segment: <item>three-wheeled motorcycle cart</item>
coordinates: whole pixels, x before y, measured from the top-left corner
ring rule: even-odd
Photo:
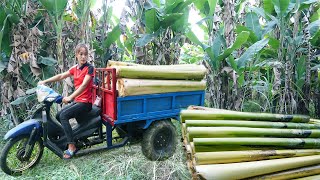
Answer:
[[[143,154],[151,160],[163,160],[173,155],[175,151],[177,142],[176,133],[172,120],[179,120],[179,114],[181,109],[193,105],[203,106],[205,91],[172,92],[168,93],[139,95],[131,96],[119,97],[117,91],[117,84],[116,69],[112,68],[97,68],[95,71],[95,82],[93,87],[94,101],[98,97],[102,99],[100,107],[94,106],[88,114],[80,116],[76,118],[79,124],[73,128],[73,132],[76,143],[76,146],[79,150],[76,155],[77,156],[102,150],[110,149],[123,146],[132,138],[141,137],[142,141],[141,145]],[[41,158],[43,151],[43,147],[46,147],[60,157],[63,158],[63,150],[66,149],[67,143],[63,130],[58,118],[51,117],[50,112],[50,108],[54,102],[57,102],[57,96],[49,96],[43,101],[41,106],[34,114],[31,119],[20,124],[7,132],[4,139],[8,141],[1,154],[0,164],[2,170],[8,174],[19,174],[23,171],[36,165]],[[121,137],[113,137],[115,129]]]

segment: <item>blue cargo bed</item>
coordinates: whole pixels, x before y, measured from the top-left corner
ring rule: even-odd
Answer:
[[[179,113],[182,108],[186,108],[190,105],[194,105],[203,106],[205,93],[204,91],[190,91],[186,92],[179,92],[156,94],[152,94],[132,96],[122,97],[117,97],[117,119],[114,124],[120,124],[133,122],[137,121],[148,120],[144,127],[146,128],[155,120],[171,118],[179,119]]]

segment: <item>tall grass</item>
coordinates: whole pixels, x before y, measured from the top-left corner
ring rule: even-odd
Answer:
[[[150,161],[144,157],[141,151],[140,143],[133,144],[129,144],[123,147],[111,150],[103,151],[67,160],[62,160],[50,151],[45,148],[44,154],[39,164],[33,168],[23,173],[23,175],[18,177],[12,177],[7,175],[0,171],[0,179],[75,179],[79,180],[96,179],[114,179],[118,180],[127,179],[125,180],[137,179],[191,179],[191,176],[186,166],[186,158],[182,147],[182,143],[179,141],[177,148],[176,153],[171,157],[165,161]],[[176,138],[181,139],[180,127],[179,123],[175,123],[179,136]],[[1,137],[0,143],[2,149],[4,143]]]

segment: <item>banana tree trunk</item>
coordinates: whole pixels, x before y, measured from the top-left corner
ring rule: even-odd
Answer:
[[[223,13],[222,17],[224,24],[224,36],[226,40],[226,46],[228,47],[232,45],[234,43],[235,39],[235,31],[234,33],[235,25],[235,21],[234,17],[236,16],[235,9],[235,0],[223,0]],[[221,70],[220,77],[221,75],[222,82],[221,87],[222,93],[222,97],[221,108],[227,108],[234,109],[235,105],[235,101],[238,93],[238,89],[237,84],[233,79],[229,78],[229,73],[225,71]],[[224,59],[221,67],[222,69],[229,66],[226,59]]]
[[[267,175],[259,176],[252,179],[266,179],[279,180],[294,179],[302,177],[310,176],[320,174],[320,165],[314,165],[316,166],[311,166],[298,168],[281,172],[275,173],[274,173]],[[319,179],[318,177],[317,179]]]
[[[310,122],[309,123],[313,124],[320,125],[320,120],[318,119],[310,119]]]
[[[189,141],[191,141],[195,138],[207,138],[230,137],[269,137],[292,138],[319,138],[320,136],[320,130],[312,129],[314,130],[296,129],[284,129],[262,128],[258,128],[236,127],[188,127],[187,130],[187,136]]]
[[[281,114],[259,113],[240,112],[234,111],[235,112],[226,111],[215,111],[193,110],[182,110],[180,114],[182,123],[186,121],[184,120],[194,120],[198,119],[205,120],[225,120],[223,119],[230,120],[244,120],[261,121],[265,121],[286,122],[298,122],[305,123],[309,122],[310,118],[309,116],[301,115],[289,115]]]
[[[318,149],[297,149],[295,150],[262,150],[240,151],[232,151],[210,152],[203,152],[195,153],[194,155],[195,161],[197,165],[212,164],[228,163],[243,162],[253,161],[264,160],[273,159],[284,158],[295,157],[304,156],[315,155],[320,154],[320,150]]]
[[[162,65],[156,66],[151,65],[147,66],[114,66],[117,70],[117,76],[122,78],[141,79],[160,79],[171,80],[169,79],[176,80],[202,80],[204,77],[206,73],[206,69],[204,66],[194,65]]]
[[[196,170],[199,176],[205,179],[211,179],[228,180],[236,178],[241,179],[248,178],[261,175],[287,170],[301,167],[315,165],[320,163],[320,155],[312,155],[314,156],[309,156],[289,158],[278,159],[258,161],[237,163],[223,164],[202,165],[196,166]]]
[[[306,40],[308,52],[305,64],[306,68],[305,73],[305,85],[303,89],[304,100],[303,103],[302,101],[300,106],[302,106],[301,109],[299,109],[302,114],[309,114],[309,106],[310,102],[311,82],[311,63],[314,57],[312,51],[313,51],[311,46],[310,39],[311,39],[310,32],[311,31],[306,28],[305,29],[305,34],[307,41]],[[305,25],[306,27],[310,24],[309,19],[310,18],[304,18],[306,21]],[[304,13],[302,13],[306,16],[308,16]],[[301,13],[300,11],[299,14]],[[297,24],[299,24],[298,22]]]
[[[126,96],[132,95],[153,94],[160,93],[175,92],[196,91],[205,89],[205,81],[196,81],[174,80],[167,80],[135,79],[128,79],[122,78],[124,79],[118,79],[118,88],[119,96],[123,97]]]
[[[190,127],[242,127],[263,128],[270,128],[289,129],[320,129],[320,124],[297,123],[276,122],[256,121],[233,120],[185,120],[185,122],[183,128]]]
[[[316,180],[320,179],[320,175],[313,175],[315,176],[310,176],[294,179],[297,180]]]
[[[269,146],[271,145],[266,146],[250,145],[245,145],[247,146],[241,145],[218,145],[195,145],[194,142],[188,142],[188,146],[189,145],[191,150],[191,154],[193,154],[203,152],[210,152],[229,151],[235,151],[260,150],[272,150],[276,149],[279,150],[286,149],[286,147],[274,146]]]
[[[320,139],[318,138],[194,138],[193,140],[195,147],[199,145],[200,146],[213,146],[218,145],[222,146],[226,145],[243,146],[272,146],[277,147],[298,148],[319,148],[320,146]]]

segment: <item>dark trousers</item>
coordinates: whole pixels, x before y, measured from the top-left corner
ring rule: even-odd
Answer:
[[[79,116],[87,114],[92,108],[92,104],[90,103],[72,102],[72,103],[63,108],[59,113],[59,117],[61,124],[62,125],[67,138],[67,143],[70,144],[75,144],[73,137],[72,127],[71,126],[69,122],[69,119],[79,117]]]

